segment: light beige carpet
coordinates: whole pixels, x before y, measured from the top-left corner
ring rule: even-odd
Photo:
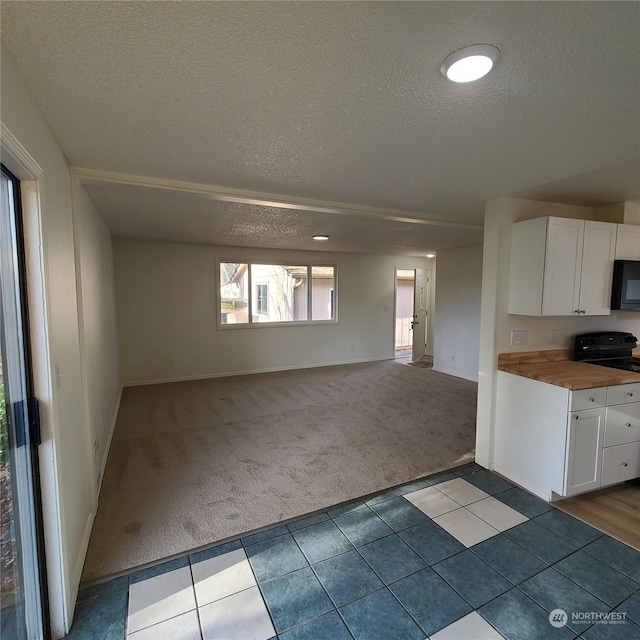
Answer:
[[[468,462],[474,459],[477,384],[428,370],[386,361],[373,363],[127,388],[124,392],[109,457],[83,575],[84,582],[123,571],[255,529],[321,509]]]

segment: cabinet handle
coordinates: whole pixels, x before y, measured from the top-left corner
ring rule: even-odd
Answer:
[[[627,462],[623,462],[622,464],[621,462],[621,466],[626,467],[628,466],[628,463]]]
[[[573,419],[578,420],[579,418],[580,417],[576,414],[574,414],[573,417]]]
[[[574,310],[575,315],[576,314],[579,314],[580,312],[580,310]]]
[[[629,428],[633,427],[632,426],[632,423],[628,422],[624,424],[626,425],[625,426]]]
[[[632,392],[628,392],[627,395],[629,397],[633,397],[633,393]]]
[[[587,400],[589,400],[589,402],[595,402],[595,398],[591,397]]]

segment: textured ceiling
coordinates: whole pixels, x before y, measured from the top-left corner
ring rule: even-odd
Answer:
[[[286,198],[312,199],[400,211],[415,217],[481,224],[485,199],[510,194],[601,204],[617,199],[640,199],[640,2],[6,2],[1,3],[2,35],[72,166],[263,192]],[[379,228],[374,244],[385,241],[385,222],[348,216],[263,209],[264,220],[259,224],[260,210],[219,202],[208,213],[226,224],[238,216],[242,221],[221,234],[238,244],[266,246],[261,238],[281,247],[283,219],[292,235],[286,240],[292,248],[305,248],[294,232],[307,233],[310,227],[330,225],[338,240],[342,226],[349,240],[337,250],[350,250]],[[150,189],[135,194],[104,188],[96,205],[117,234],[178,239],[166,213],[153,216],[157,193]],[[444,56],[462,45],[490,41],[502,51],[502,59],[486,79],[466,85],[449,84],[438,72]],[[387,248],[409,252],[475,243],[478,230],[401,224],[388,220]],[[208,215],[197,198],[175,193],[176,213],[194,236],[212,237]],[[115,207],[125,207],[124,194],[131,197],[126,218]],[[263,233],[272,221],[275,233]]]
[[[84,187],[115,237],[133,238],[235,246],[253,246],[309,250],[378,253],[423,254],[430,250],[482,244],[482,227],[461,228],[369,218],[365,216],[341,215],[215,201],[202,194],[192,194],[110,183],[86,182]],[[325,234],[331,236],[328,242],[312,241],[313,234]],[[186,209],[190,212],[187,217],[180,213]]]

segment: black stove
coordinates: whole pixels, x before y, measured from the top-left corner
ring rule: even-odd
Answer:
[[[592,364],[640,373],[640,358],[631,355],[637,344],[637,339],[633,334],[625,332],[612,332],[598,332],[576,335],[574,343],[574,360]]]

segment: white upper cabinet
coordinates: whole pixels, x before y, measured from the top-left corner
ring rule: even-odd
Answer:
[[[590,221],[585,221],[585,226],[579,304],[580,312],[587,315],[610,315],[613,268],[615,254],[617,225],[609,223]]]
[[[609,315],[613,266],[616,248],[616,224],[554,217],[544,217],[513,224],[510,283],[509,314],[548,316],[589,315]]]
[[[546,251],[544,270],[542,304],[542,315],[572,315],[577,310],[583,310],[579,303],[584,237],[584,221],[572,219],[549,218],[547,226]]]
[[[615,258],[618,260],[640,260],[640,225],[617,224],[617,237]]]

